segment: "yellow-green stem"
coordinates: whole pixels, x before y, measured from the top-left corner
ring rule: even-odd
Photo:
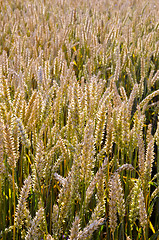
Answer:
[[[12,170],[12,174],[13,188],[13,203],[14,207],[13,218],[13,224],[14,222],[13,229],[13,240],[15,240],[15,231],[16,233],[15,229],[16,231],[15,226],[15,212],[16,208],[15,197],[15,187],[14,174],[14,166]]]

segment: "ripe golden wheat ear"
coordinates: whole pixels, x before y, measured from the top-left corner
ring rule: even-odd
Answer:
[[[158,0],[147,2],[143,0],[120,1],[91,0],[87,1],[79,0],[57,0],[37,1],[7,0],[1,2],[0,29],[0,182],[0,237],[4,239],[77,239],[140,239],[142,235],[144,240],[156,236],[158,227],[158,216],[152,217],[158,210],[157,203],[158,199],[159,139],[158,107],[159,85],[159,61]]]

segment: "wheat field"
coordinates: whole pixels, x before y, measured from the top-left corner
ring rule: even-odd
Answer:
[[[159,0],[129,0],[34,0],[0,0],[0,240],[7,240],[104,240],[159,240]]]

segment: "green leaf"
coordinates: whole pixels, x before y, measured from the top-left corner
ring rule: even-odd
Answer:
[[[150,240],[158,240],[159,234],[159,230],[148,239]]]

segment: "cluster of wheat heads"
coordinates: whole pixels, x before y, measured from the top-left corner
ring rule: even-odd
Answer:
[[[7,240],[31,239],[78,240],[91,239],[102,240],[152,240],[158,238],[159,218],[159,108],[159,9],[158,0],[147,1],[135,0],[128,1],[94,0],[85,1],[81,0],[0,0],[0,178],[0,239]]]

